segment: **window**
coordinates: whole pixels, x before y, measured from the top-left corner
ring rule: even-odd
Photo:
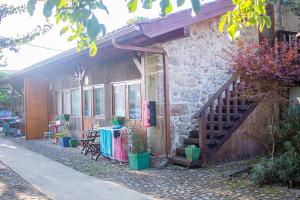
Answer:
[[[56,114],[58,115],[62,114],[62,93],[60,92],[56,92]]]
[[[63,94],[63,113],[66,114],[71,114],[71,102],[70,91],[68,90],[69,91],[64,91]]]
[[[79,89],[72,89],[71,92],[71,114],[74,116],[79,116],[80,114],[80,93]]]
[[[133,84],[128,86],[128,99],[129,119],[141,119],[141,99],[140,84]]]
[[[128,119],[137,120],[141,119],[141,87],[139,82],[135,81],[135,82],[132,81],[127,83],[114,84],[113,87],[113,115],[127,117]]]
[[[94,107],[95,115],[98,116],[104,116],[105,101],[104,96],[104,86],[95,86],[94,91],[94,105],[95,103]]]
[[[91,116],[91,89],[84,89],[83,92],[83,108],[84,106],[83,115],[86,116]]]
[[[125,84],[117,84],[113,85],[113,97],[114,103],[113,108],[113,114],[116,116],[120,116],[125,117],[125,91],[126,87]]]

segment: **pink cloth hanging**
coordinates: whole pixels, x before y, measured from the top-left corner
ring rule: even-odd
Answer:
[[[114,159],[120,161],[124,162],[128,162],[128,154],[126,148],[127,141],[126,138],[125,133],[126,135],[126,130],[124,129],[123,128],[120,132],[120,136],[116,138],[114,136]]]

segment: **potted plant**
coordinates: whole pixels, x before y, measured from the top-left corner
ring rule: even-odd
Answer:
[[[185,149],[185,151],[186,159],[190,161],[194,161],[198,160],[201,152],[200,148],[199,148],[194,145],[188,145]]]
[[[128,160],[129,162],[129,168],[133,170],[138,170],[145,169],[149,168],[150,160],[150,154],[151,153],[147,152],[146,141],[141,135],[135,132],[130,135],[130,138],[128,138],[129,146]]]
[[[123,126],[125,121],[125,117],[117,116],[113,116],[112,123],[114,126],[114,128],[122,128],[122,126]]]

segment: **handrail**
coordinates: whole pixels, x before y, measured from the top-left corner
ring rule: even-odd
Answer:
[[[234,76],[228,80],[213,96],[209,99],[195,115],[195,118],[200,118],[205,110],[207,110],[207,109],[211,104],[212,103],[219,98],[220,94],[221,96],[222,94],[236,79],[236,77]]]

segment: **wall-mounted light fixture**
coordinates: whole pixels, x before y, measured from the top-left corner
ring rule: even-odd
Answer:
[[[79,65],[78,65],[75,70],[74,74],[75,76],[75,80],[74,80],[77,85],[81,85],[83,83],[83,79],[85,75],[86,70],[83,66]]]

